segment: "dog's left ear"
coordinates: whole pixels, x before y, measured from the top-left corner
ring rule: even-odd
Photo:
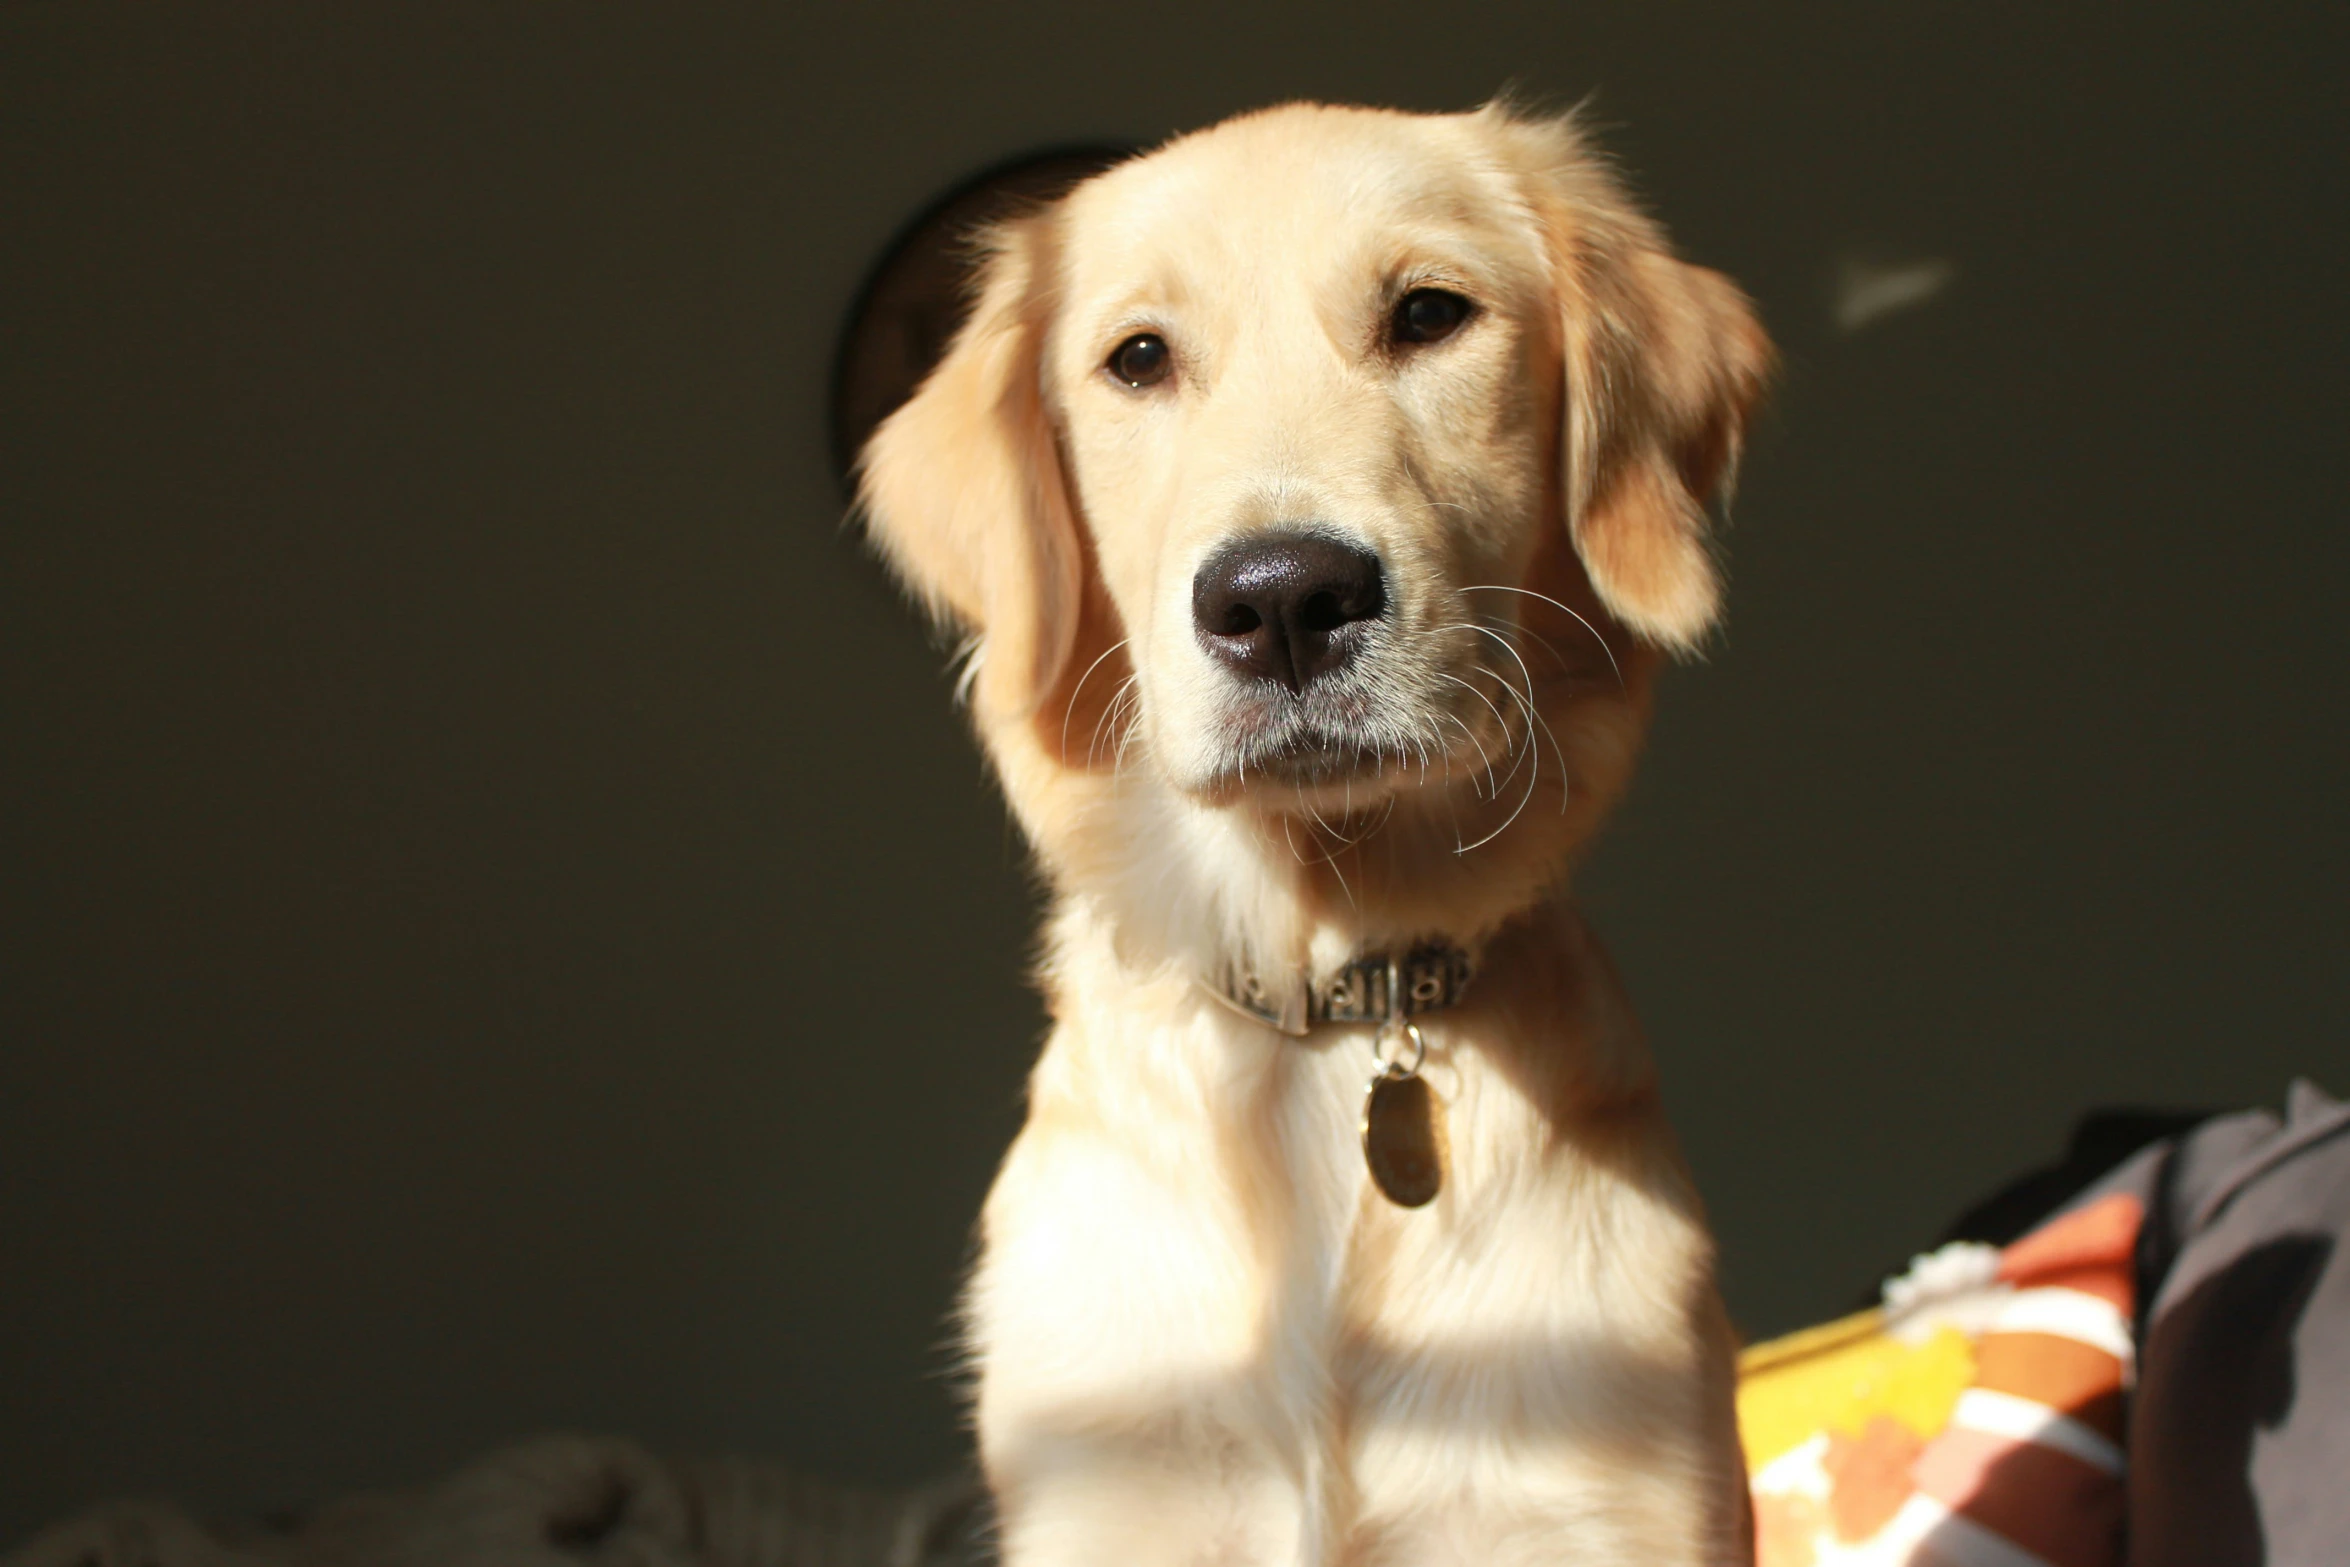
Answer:
[[[1709,505],[1732,489],[1746,422],[1774,366],[1774,354],[1746,296],[1721,274],[1677,260],[1660,228],[1629,200],[1570,120],[1504,123],[1533,154],[1534,200],[1547,229],[1564,349],[1563,493],[1573,545],[1603,603],[1623,624],[1650,642],[1681,652],[1693,650],[1719,617],[1721,582],[1709,545]]]
[[[1079,618],[1083,566],[1077,526],[1042,390],[1042,350],[1049,311],[1050,212],[1002,224],[990,234],[972,312],[944,357],[912,399],[878,426],[860,460],[859,495],[870,536],[895,572],[938,616],[977,637],[973,694],[981,714],[1012,718],[1036,709],[1069,660]]]

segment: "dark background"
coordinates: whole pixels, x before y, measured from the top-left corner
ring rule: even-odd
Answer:
[[[0,1541],[105,1492],[160,1491],[228,1510],[425,1477],[484,1445],[550,1425],[627,1432],[661,1448],[775,1452],[845,1477],[912,1478],[957,1458],[942,1316],[1041,1021],[1020,981],[1032,911],[1019,850],[950,707],[940,659],[841,523],[822,422],[828,355],[863,270],[902,220],[966,172],[1042,144],[1158,136],[1292,95],[1462,108],[1509,82],[1553,102],[1595,91],[1608,139],[1687,248],[1756,292],[1788,362],[1740,499],[1730,630],[1709,662],[1671,679],[1646,774],[1583,883],[1644,1013],[1723,1242],[1733,1309],[1756,1334],[1837,1312],[1983,1188],[2051,1153],[2087,1105],[2273,1102],[2295,1070],[2347,1088],[2344,782],[2346,10],[2117,4],[1307,6],[1250,4],[782,7],[715,17],[675,7],[10,4],[0,9]],[[1934,259],[1957,270],[1933,301],[1848,334],[1831,309],[1847,263]]]

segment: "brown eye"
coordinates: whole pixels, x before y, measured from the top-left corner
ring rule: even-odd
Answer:
[[[1172,370],[1172,352],[1160,336],[1146,333],[1130,337],[1118,345],[1107,360],[1107,368],[1120,381],[1131,388],[1142,388],[1162,382]]]
[[[1475,308],[1467,298],[1447,290],[1424,288],[1410,291],[1397,305],[1392,324],[1392,336],[1400,344],[1425,344],[1439,341],[1451,335],[1469,318]]]

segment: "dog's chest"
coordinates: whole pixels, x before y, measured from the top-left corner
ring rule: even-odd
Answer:
[[[1334,1561],[1362,1539],[1438,1512],[1537,1453],[1539,1478],[1508,1485],[1508,1509],[1584,1519],[1613,1507],[1621,1455],[1657,1443],[1663,1473],[1719,1423],[1701,1407],[1700,1342],[1678,1303],[1696,1299],[1707,1255],[1661,1137],[1630,1112],[1609,1132],[1563,1132],[1499,1046],[1446,1019],[1432,1025],[1427,1075],[1450,1123],[1454,1160],[1437,1201],[1409,1211],[1389,1204],[1367,1178],[1359,1131],[1364,1095],[1376,1070],[1368,1030],[1335,1030],[1293,1043],[1193,1016],[1176,1029],[1107,1010],[1063,1026],[1039,1066],[1029,1118],[991,1197],[969,1311],[981,1373],[978,1426],[991,1480],[1011,1505],[1119,1479],[1146,1494],[1120,1503],[1137,1517],[1183,1516],[1202,1538],[1255,1542],[1179,1559],[1295,1563]]]
[[[1268,1277],[1264,1308],[1268,1361],[1279,1383],[1294,1396],[1301,1417],[1344,1401],[1345,1390],[1335,1385],[1338,1351],[1353,1284],[1354,1240],[1369,1196],[1360,1127],[1364,1100],[1375,1071],[1368,1045],[1344,1038],[1319,1048],[1289,1044],[1267,1087],[1267,1119],[1275,1130],[1263,1157],[1277,1168],[1282,1215],[1263,1236],[1262,1253]]]
[[[1050,1045],[1033,1084],[1030,1117],[991,1194],[971,1303],[984,1367],[1024,1387],[1032,1364],[1071,1382],[1132,1389],[1147,1408],[1155,1391],[1221,1389],[1267,1440],[1296,1452],[1314,1451],[1346,1397],[1338,1370],[1349,1311],[1362,1301],[1357,1240],[1365,1222],[1387,1218],[1366,1177],[1359,1122],[1375,1066],[1367,1032],[1268,1043],[1264,1031],[1212,1018],[1184,1032],[1065,1028]]]

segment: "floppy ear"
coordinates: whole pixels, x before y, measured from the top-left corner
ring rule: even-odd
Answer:
[[[1732,489],[1745,423],[1768,378],[1774,355],[1745,295],[1720,274],[1677,260],[1660,228],[1632,204],[1568,120],[1514,124],[1535,140],[1539,162],[1536,201],[1546,223],[1562,326],[1565,370],[1562,490],[1573,544],[1601,600],[1622,623],[1647,640],[1681,652],[1690,651],[1718,619],[1721,584],[1708,543],[1708,504]]]
[[[1005,223],[989,235],[972,314],[917,394],[876,429],[860,460],[859,495],[869,534],[894,572],[939,617],[974,636],[972,691],[982,713],[999,717],[1027,714],[1051,690],[1069,657],[1079,617],[1082,563],[1075,522],[1041,385],[1043,343],[1049,312],[1050,214]]]

